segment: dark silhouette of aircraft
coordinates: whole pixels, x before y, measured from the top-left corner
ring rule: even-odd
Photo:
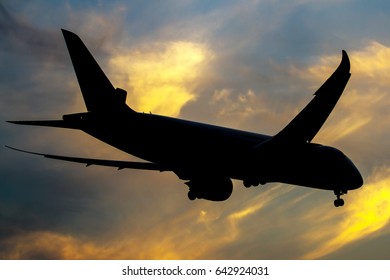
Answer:
[[[189,186],[188,198],[192,200],[196,198],[222,202],[230,197],[233,187],[231,179],[242,180],[245,187],[256,186],[270,182],[278,182],[333,191],[337,198],[334,202],[335,207],[343,206],[344,202],[340,196],[363,185],[362,176],[349,158],[336,148],[317,144],[311,142],[324,123],[339,99],[350,77],[350,63],[347,53],[343,51],[340,65],[325,83],[316,91],[312,100],[287,126],[274,136],[270,136],[147,113],[137,113],[126,104],[126,91],[113,86],[80,38],[70,31],[62,30],[88,112],[64,115],[62,120],[9,121],[16,124],[78,129],[108,144],[149,162],[139,162],[95,159],[63,156],[30,152],[8,147],[16,150],[59,160],[83,163],[87,165],[100,165],[112,167],[161,171],[172,171]]]

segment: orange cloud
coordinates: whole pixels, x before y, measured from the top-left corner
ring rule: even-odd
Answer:
[[[215,253],[223,248],[240,240],[246,234],[244,224],[250,219],[260,213],[262,209],[270,204],[274,198],[289,192],[293,188],[287,188],[279,185],[259,193],[244,204],[237,202],[218,204],[200,201],[184,212],[178,213],[169,219],[163,220],[148,227],[149,231],[142,227],[142,231],[133,230],[130,236],[126,227],[117,229],[112,232],[110,239],[97,241],[93,239],[47,231],[41,231],[19,234],[9,239],[2,244],[5,249],[2,253],[2,257],[6,259],[38,259],[42,258],[53,259],[204,259],[215,258]]]
[[[276,221],[268,214],[266,219],[259,219],[263,214],[264,209],[272,206],[278,198],[290,193],[295,188],[279,184],[263,190],[252,198],[246,199],[245,203],[239,200],[221,204],[210,203],[203,201],[198,201],[188,209],[160,222],[147,226],[148,230],[143,226],[129,234],[127,226],[120,228],[114,229],[110,235],[110,240],[97,240],[53,232],[41,231],[16,235],[2,244],[2,248],[7,248],[2,253],[2,257],[8,259],[26,259],[43,258],[66,259],[203,259],[214,258],[228,246],[232,245],[253,235],[259,235],[271,232],[277,228],[278,232],[290,224],[282,217],[277,218],[277,225],[272,224]],[[374,234],[380,234],[380,230],[387,224],[390,218],[390,167],[384,167],[379,169],[367,180],[367,184],[361,190],[349,193],[346,198],[347,202],[343,208],[333,208],[328,203],[316,207],[302,213],[298,212],[294,215],[296,224],[305,225],[301,230],[290,232],[287,227],[284,231],[293,243],[298,242],[307,251],[301,257],[305,259],[321,258],[340,249],[344,246],[360,239],[366,238]],[[301,204],[313,192],[306,192],[276,207],[272,213],[278,215],[285,212],[289,209],[296,209],[297,204]],[[248,257],[260,257],[248,255],[247,249],[242,253]],[[256,220],[256,226],[252,228],[253,223],[252,219]],[[224,254],[224,258],[230,258]]]
[[[7,259],[69,259],[73,260],[82,259],[176,259],[182,257],[169,249],[168,243],[164,240],[156,240],[152,244],[140,242],[134,238],[113,242],[106,243],[102,242],[95,242],[79,237],[48,231],[37,231],[18,235],[8,240],[2,247],[6,249],[2,253],[2,258]]]
[[[62,235],[57,233],[46,231],[38,231],[24,234],[20,234],[6,241],[6,245],[7,249],[1,255],[6,259],[95,259],[103,255],[107,255],[108,252],[103,248],[98,248],[92,243],[78,240],[70,235]]]

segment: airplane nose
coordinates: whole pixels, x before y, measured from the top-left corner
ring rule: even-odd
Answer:
[[[361,174],[357,168],[354,164],[349,158],[345,156],[345,157],[347,160],[346,168],[345,170],[348,180],[349,189],[351,189],[351,190],[360,188],[363,184],[363,179]]]
[[[363,182],[364,184],[363,179],[359,171],[357,169],[356,171],[354,181],[354,186],[355,184],[356,188],[360,188],[363,184]]]
[[[353,170],[350,178],[352,187],[354,189],[360,188],[363,184],[363,179],[358,169],[354,166],[353,165]]]

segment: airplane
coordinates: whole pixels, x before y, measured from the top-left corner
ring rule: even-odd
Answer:
[[[343,49],[341,62],[336,70],[314,94],[314,97],[302,111],[278,133],[272,136],[169,117],[148,113],[136,112],[126,104],[127,91],[114,87],[78,35],[69,31],[62,29],[63,34],[85,103],[87,111],[73,114],[66,114],[59,120],[8,121],[14,124],[63,128],[80,130],[116,148],[143,160],[138,162],[63,156],[25,151],[7,146],[12,149],[53,159],[81,163],[87,166],[94,165],[114,167],[120,169],[135,169],[174,172],[189,187],[188,196],[189,200],[202,199],[213,201],[224,201],[231,196],[233,189],[232,180],[241,180],[246,187],[275,182],[333,191],[335,195],[334,207],[344,206],[344,200],[340,197],[349,191],[360,188],[363,184],[363,178],[355,165],[345,154],[336,148],[311,142],[336,105],[350,78],[350,62],[347,54]]]

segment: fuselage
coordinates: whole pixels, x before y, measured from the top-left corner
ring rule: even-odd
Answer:
[[[346,190],[356,189],[363,184],[361,175],[350,159],[336,148],[309,143],[302,145],[296,145],[290,144],[273,146],[263,152],[254,153],[254,147],[271,140],[271,136],[190,121],[151,114],[128,112],[117,115],[107,115],[88,113],[79,121],[79,127],[85,132],[125,152],[148,161],[158,163],[174,170],[179,177],[186,180],[199,176],[221,177],[242,180],[250,179],[261,183],[272,182],[279,182],[323,189],[333,190],[337,189]]]

